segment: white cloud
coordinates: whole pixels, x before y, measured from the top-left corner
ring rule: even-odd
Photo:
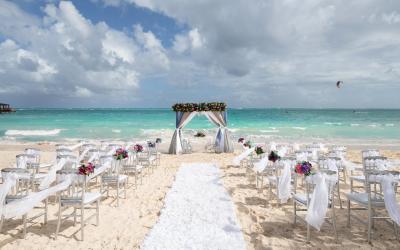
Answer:
[[[93,23],[82,15],[76,7],[70,2],[62,1],[57,5],[47,4],[43,9],[45,16],[40,19],[21,10],[13,3],[2,1],[0,5],[0,34],[8,39],[0,43],[0,85],[14,86],[5,88],[1,91],[16,95],[26,93],[51,95],[67,97],[91,97],[108,95],[107,101],[100,104],[108,105],[108,103],[133,100],[140,87],[140,74],[146,64],[146,74],[167,67],[169,62],[161,43],[152,32],[144,32],[136,27],[133,31],[135,36],[131,36],[124,32],[113,29],[103,22]]]

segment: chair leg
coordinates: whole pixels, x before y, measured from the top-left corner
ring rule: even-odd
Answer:
[[[397,226],[395,222],[393,220],[394,233],[397,241],[398,239],[399,241]]]
[[[26,238],[27,230],[27,214],[26,214],[24,215],[23,216],[23,236],[24,240]]]
[[[99,226],[99,210],[100,200],[97,200],[96,207],[96,226]]]
[[[84,228],[85,224],[84,213],[84,208],[82,205],[81,210],[81,240],[84,241]]]
[[[337,185],[337,189],[339,204],[341,210],[342,208],[342,202],[340,193],[339,180],[338,181]]]
[[[137,172],[136,169],[134,175],[135,173],[135,187],[137,187]]]
[[[62,217],[61,212],[61,204],[59,204],[58,215],[58,220],[57,224],[56,231],[55,239],[57,239],[59,233],[61,221],[61,215]]]
[[[0,225],[0,232],[1,234],[3,225],[5,218],[4,220],[4,216],[1,216]]]
[[[347,203],[347,211],[348,209],[347,214],[347,227],[350,227],[350,212],[351,208],[350,205],[351,207],[350,200],[348,200]]]
[[[371,239],[372,227],[372,221],[373,221],[371,212],[372,211],[368,210],[368,243],[371,243]]]
[[[75,206],[74,208],[74,213],[73,211],[74,215],[74,224],[72,225],[76,226],[77,218],[77,210]]]
[[[293,222],[295,226],[297,222],[297,212],[296,208],[297,210],[297,205],[295,201],[293,201],[294,213],[294,215]]]
[[[45,208],[44,217],[44,224],[47,224],[48,218],[48,198],[46,198],[44,202],[45,207],[44,210]]]
[[[332,222],[335,235],[335,239],[337,243],[338,240],[338,236],[336,222],[336,216],[335,211],[334,204],[330,205],[332,206]]]
[[[119,190],[120,186],[118,181],[116,185],[117,185],[117,207],[119,207]]]

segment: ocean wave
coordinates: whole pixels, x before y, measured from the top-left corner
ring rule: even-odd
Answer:
[[[112,132],[115,133],[121,133],[121,130],[119,129],[112,129]]]
[[[305,130],[308,128],[304,127],[291,127],[292,129],[301,130]]]
[[[360,124],[355,123],[353,123],[351,124],[349,125],[353,127],[356,126],[360,126]]]
[[[387,123],[389,124],[385,124],[385,126],[389,127],[393,127],[395,125],[392,123]]]
[[[260,132],[265,133],[278,133],[279,131],[280,130],[273,129],[271,130],[260,130]]]
[[[381,125],[377,124],[370,124],[367,126],[372,127],[377,127]]]
[[[324,124],[329,125],[334,125],[339,126],[343,124],[340,122],[324,122]]]
[[[6,136],[55,136],[59,134],[62,130],[63,129],[54,129],[50,130],[7,130],[5,133]]]

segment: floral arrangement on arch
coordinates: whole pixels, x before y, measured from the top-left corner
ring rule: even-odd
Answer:
[[[81,164],[79,168],[78,169],[78,173],[79,175],[83,175],[87,176],[93,173],[94,171],[95,165],[93,163],[89,162],[88,163],[86,162],[81,162]]]
[[[274,162],[275,162],[280,159],[280,157],[275,151],[271,151],[269,155],[268,156],[268,160]]]
[[[312,165],[311,163],[307,161],[302,161],[304,162],[298,163],[295,167],[295,173],[300,174],[304,174],[302,175],[308,176],[312,174]]]
[[[196,112],[209,111],[216,111],[218,112],[225,111],[227,106],[225,103],[221,102],[212,102],[208,103],[178,103],[173,105],[172,107],[173,111],[178,112],[193,112],[198,111]]]
[[[261,155],[261,154],[265,153],[265,152],[262,146],[258,145],[255,147],[255,152],[257,155]]]
[[[246,140],[242,137],[238,139],[238,143],[242,143],[242,145],[245,141]]]
[[[113,155],[114,159],[118,160],[122,160],[128,158],[128,152],[124,149],[121,148],[117,149],[115,153]]]
[[[161,138],[157,138],[155,142],[156,142],[156,144],[162,143],[162,139]]]
[[[137,153],[140,152],[142,152],[144,149],[142,145],[138,144],[137,144],[133,146],[133,151]]]

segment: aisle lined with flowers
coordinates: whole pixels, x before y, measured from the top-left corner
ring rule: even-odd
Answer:
[[[142,246],[142,249],[184,249],[188,248],[195,249],[245,249],[245,242],[240,227],[233,209],[233,204],[229,195],[223,186],[220,180],[220,173],[218,167],[213,164],[198,164],[187,164],[183,165],[176,175],[176,179],[166,197],[164,207],[161,212],[160,219],[147,236]]]

